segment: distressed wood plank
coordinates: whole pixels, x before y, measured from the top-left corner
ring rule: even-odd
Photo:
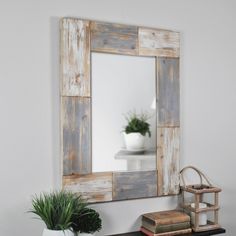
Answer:
[[[61,94],[64,96],[81,96],[90,97],[90,27],[89,29],[90,22],[82,20],[70,18],[63,18],[61,21]]]
[[[114,53],[128,55],[137,55],[138,53],[138,28],[135,26],[130,26],[118,24],[105,23],[101,22],[97,22],[93,21],[92,23],[91,21],[91,50],[93,51],[110,53]]]
[[[158,93],[157,91],[158,97],[158,126],[161,127],[180,126],[180,99],[179,66],[179,58],[157,58],[158,81]]]
[[[94,173],[89,175],[77,176],[79,175],[65,176],[63,178],[63,185],[64,189],[80,194],[89,202],[101,202],[112,201],[112,173]]]
[[[91,173],[92,169],[91,144],[91,98],[71,97],[62,97],[62,118],[61,122],[62,128],[62,144],[63,166],[63,175],[80,174],[86,174]]]
[[[180,40],[180,36],[178,32],[170,31],[166,30],[156,29],[146,28],[140,27],[139,30],[139,55],[150,56],[172,57],[179,57]]]
[[[125,200],[130,199],[141,198],[152,197],[157,196],[157,172],[155,171],[135,171],[133,172],[114,172],[113,175],[113,200]]]
[[[180,132],[179,128],[157,128],[157,159],[158,181],[158,196],[173,194],[178,194],[179,192],[179,144],[179,140]]]

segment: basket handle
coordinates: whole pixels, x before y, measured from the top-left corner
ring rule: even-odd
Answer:
[[[206,182],[207,182],[209,186],[212,186],[211,182],[208,179],[199,169],[193,166],[187,166],[183,168],[180,172],[180,176],[184,187],[186,187],[186,184],[183,174],[187,169],[191,169],[195,171],[199,176],[200,180],[200,182],[201,186],[203,182],[203,178],[204,178]]]

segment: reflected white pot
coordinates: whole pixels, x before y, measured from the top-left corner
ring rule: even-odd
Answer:
[[[63,230],[65,231],[61,230],[54,230],[44,229],[42,236],[74,236],[74,233],[72,231],[68,230]]]
[[[141,150],[145,148],[145,136],[141,135],[143,134],[137,133],[132,133],[126,134],[124,131],[124,137],[127,151],[128,150],[133,151],[137,150]]]

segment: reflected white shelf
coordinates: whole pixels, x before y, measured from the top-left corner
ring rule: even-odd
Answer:
[[[155,160],[156,158],[156,152],[153,150],[148,150],[143,152],[139,152],[137,153],[124,150],[120,150],[115,156],[115,159],[121,160],[119,159],[126,160]]]
[[[151,149],[143,152],[138,152],[138,153],[125,150],[121,150],[115,155],[115,159],[118,160],[126,160],[127,162],[127,169],[128,171],[139,170],[152,170],[156,169],[156,151],[153,150],[155,149]]]

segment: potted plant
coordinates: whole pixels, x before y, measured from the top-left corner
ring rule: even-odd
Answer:
[[[75,215],[79,217],[84,208],[86,208],[87,205],[81,197],[74,193],[63,191],[58,191],[50,193],[44,193],[34,197],[32,200],[32,210],[29,211],[40,217],[40,219],[47,225],[43,232],[43,236],[74,236],[72,225],[72,220]]]
[[[145,149],[145,137],[147,133],[151,138],[150,124],[146,121],[149,119],[148,115],[144,113],[138,114],[135,112],[128,113],[126,117],[127,123],[124,130],[124,134],[125,142],[127,150],[132,151],[141,151]]]
[[[75,232],[80,236],[91,236],[96,234],[94,233],[98,231],[101,229],[102,223],[101,219],[98,213],[93,209],[88,208],[84,208],[81,212],[81,214],[79,215],[75,215],[75,217],[73,219],[72,227]]]

